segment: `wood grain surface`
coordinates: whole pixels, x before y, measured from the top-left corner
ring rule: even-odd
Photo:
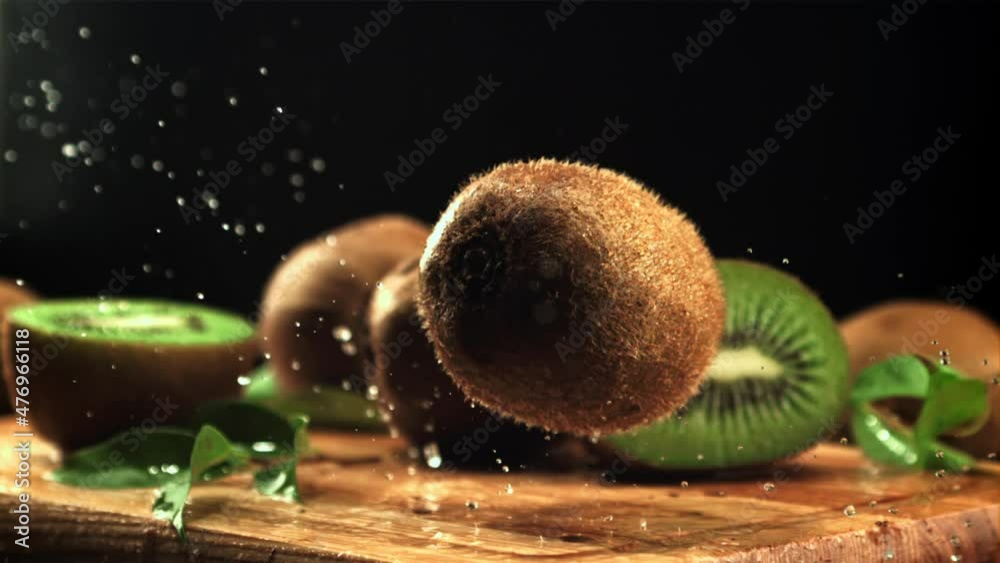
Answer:
[[[892,561],[897,562],[1000,561],[1000,473],[995,464],[979,475],[943,476],[893,472],[871,466],[854,448],[827,444],[775,466],[731,475],[647,474],[619,462],[617,483],[604,484],[600,468],[574,472],[432,471],[405,460],[402,443],[384,436],[314,433],[313,442],[329,459],[307,462],[299,470],[305,505],[296,505],[265,499],[254,493],[247,475],[195,488],[186,514],[191,544],[182,544],[168,524],[149,516],[154,490],[101,491],[64,487],[41,478],[54,464],[56,453],[39,439],[33,438],[30,555],[14,545],[12,508],[20,490],[14,488],[13,425],[7,418],[0,421],[0,500],[7,520],[0,529],[0,552],[10,561],[135,562],[214,561],[307,562],[323,560],[370,561],[734,561]]]

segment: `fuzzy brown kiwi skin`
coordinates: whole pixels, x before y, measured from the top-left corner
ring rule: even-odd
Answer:
[[[418,256],[403,262],[383,279],[382,286],[374,292],[368,313],[372,349],[375,357],[376,375],[375,382],[379,392],[380,409],[388,415],[390,427],[420,451],[427,444],[435,444],[442,458],[456,464],[474,466],[493,466],[498,457],[506,464],[544,462],[551,455],[566,459],[568,437],[551,435],[508,420],[504,421],[481,407],[472,405],[438,363],[432,346],[424,333],[416,304],[419,283]],[[484,436],[488,436],[484,443],[477,442]]]
[[[426,225],[408,217],[390,214],[374,216],[344,225],[297,247],[272,276],[264,293],[260,331],[265,351],[269,353],[279,379],[287,388],[306,388],[317,384],[338,385],[352,376],[362,377],[368,341],[365,317],[369,298],[376,282],[399,262],[422,251],[429,231]],[[336,327],[347,327],[352,334],[346,350],[331,334]]]
[[[506,164],[472,180],[453,200],[432,233],[421,262],[419,307],[439,359],[465,394],[490,409],[548,430],[585,435],[624,430],[668,415],[694,395],[721,338],[725,315],[724,296],[712,257],[691,221],[633,180],[613,171],[584,165],[544,160]]]
[[[951,367],[966,375],[987,382],[991,414],[985,425],[970,437],[945,437],[944,441],[980,457],[995,453],[1000,455],[1000,385],[993,384],[993,379],[1000,376],[1000,326],[983,315],[967,307],[959,307],[943,302],[915,300],[898,300],[877,305],[852,315],[840,323],[840,330],[845,339],[850,357],[852,378],[869,365],[884,361],[896,355],[917,354],[937,364],[942,358],[941,351],[947,349]],[[886,403],[887,407],[906,421],[913,422],[919,413],[920,402],[912,400],[894,400]]]
[[[1,330],[5,390],[13,398],[17,384],[13,361],[15,336],[20,329],[30,330],[30,347],[40,353],[32,361],[30,392],[32,430],[67,452],[93,444],[135,427],[148,431],[152,420],[157,425],[179,425],[190,415],[198,404],[212,400],[238,396],[240,391],[238,376],[250,370],[260,351],[254,336],[233,344],[192,346],[102,342],[79,337],[57,335],[22,325],[8,317]]]

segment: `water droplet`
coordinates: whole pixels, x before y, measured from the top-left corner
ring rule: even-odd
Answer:
[[[764,483],[763,488],[764,491],[769,492],[775,490],[776,486],[775,484],[771,482],[766,482],[768,483]]]
[[[94,418],[94,416],[95,416],[93,411],[88,410],[85,413],[86,418]],[[83,334],[80,335],[86,337],[85,333]]]
[[[844,437],[842,437],[839,441],[841,445],[847,445],[849,442],[848,438]]]
[[[855,505],[847,505],[843,510],[843,512],[846,516],[851,517],[855,516],[856,514],[856,510],[854,506]]]
[[[249,385],[252,381],[252,378],[246,375],[242,375],[237,378],[237,383],[241,386],[245,386]]]
[[[648,529],[648,525],[646,519],[641,519],[639,525],[641,531],[647,531]]]
[[[269,72],[268,68],[265,66],[261,66],[258,70],[260,75],[263,76],[268,76]]]
[[[162,172],[165,168],[163,161],[159,160],[154,160],[152,164],[152,167],[154,171],[158,172]]]
[[[961,543],[961,542],[960,538],[956,535],[952,535],[949,540],[951,545],[955,547],[960,547]]]
[[[299,173],[294,173],[290,175],[289,180],[290,184],[294,187],[299,187],[297,188],[303,187],[304,183],[304,176]]]
[[[956,554],[954,554],[950,556],[950,561],[955,562],[960,561],[963,559],[962,555]]]
[[[436,469],[440,467],[442,463],[442,459],[436,442],[431,442],[423,446],[423,453],[427,466],[433,469]]]
[[[938,459],[943,459],[944,457],[944,452],[940,450],[939,450],[935,452],[935,457]]]
[[[277,450],[277,446],[274,442],[266,441],[254,442],[251,447],[253,451],[261,453],[269,453],[273,452]]]
[[[239,102],[239,101],[238,97],[234,96],[229,96],[227,100],[229,105],[232,107],[237,107]]]
[[[688,488],[689,486],[689,485],[688,481],[685,480],[680,482],[680,486],[683,488]]]
[[[73,158],[78,156],[78,151],[76,145],[70,143],[66,143],[62,145],[61,150],[62,154],[67,158]]]
[[[264,233],[266,229],[266,226],[262,223],[259,222],[255,224],[255,229],[257,233]]]
[[[294,371],[300,371],[301,369],[301,365],[299,361],[297,360],[292,360],[290,364],[291,369]]]
[[[147,274],[152,272],[152,265],[147,263],[142,265],[142,270]]]
[[[316,157],[310,160],[310,167],[315,173],[319,174],[323,173],[326,169],[326,163],[324,159],[319,157]]]
[[[471,510],[475,510],[479,508],[479,503],[476,501],[472,500],[468,500],[464,503],[466,507]]]
[[[201,292],[198,292],[196,295],[197,299],[200,300],[204,300],[205,298],[205,294]]]
[[[158,119],[157,124],[160,128],[165,128],[166,124],[167,123],[163,120],[159,120]]]
[[[786,264],[786,265],[790,263],[790,260],[787,258],[782,258],[782,264]]]
[[[84,39],[88,39],[91,37],[92,33],[90,28],[85,26],[81,26],[78,30],[78,34],[80,38]]]
[[[4,152],[4,160],[9,163],[15,163],[18,159],[18,155],[17,150],[9,149]]]
[[[944,477],[946,474],[945,470],[941,469],[934,472],[934,476],[939,479]]]
[[[887,560],[893,560],[895,556],[894,551],[892,550],[886,550],[884,554],[884,558]]]
[[[888,513],[895,515],[898,514],[898,508],[894,507],[889,507],[888,509]]]
[[[129,59],[132,64],[137,65],[141,64],[142,60],[140,55],[138,54],[132,54]]]
[[[133,168],[138,169],[142,168],[145,164],[145,160],[143,156],[138,154],[130,156],[130,163]]]
[[[171,84],[171,88],[170,90],[172,95],[178,98],[182,98],[186,96],[188,90],[186,84],[182,81],[176,81]]]
[[[514,493],[514,489],[511,484],[508,483],[505,488],[504,491],[506,494],[511,495]]]
[[[355,356],[357,353],[357,347],[354,343],[350,342],[344,342],[341,347],[343,353],[348,356]]]

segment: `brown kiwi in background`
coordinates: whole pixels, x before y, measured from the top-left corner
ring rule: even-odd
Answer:
[[[593,166],[546,160],[503,164],[473,180],[455,197],[434,228],[421,261],[419,308],[440,361],[467,396],[485,407],[528,424],[559,432],[587,435],[625,430],[668,415],[694,395],[718,347],[725,317],[724,295],[714,261],[693,223],[634,180],[622,174]]]
[[[400,215],[379,215],[346,224],[297,247],[272,275],[264,294],[260,327],[264,350],[268,353],[280,381],[288,388],[303,388],[320,384],[340,386],[346,380],[355,388],[362,378],[368,342],[365,315],[371,293],[377,281],[399,262],[422,251],[429,231],[422,222]]]
[[[418,256],[402,263],[385,277],[372,296],[368,319],[380,406],[394,434],[402,436],[416,449],[427,464],[435,468],[449,462],[457,465],[484,466],[497,465],[496,459],[509,466],[527,464],[563,465],[584,448],[574,449],[569,438],[544,432],[497,416],[480,406],[474,406],[456,386],[437,361],[434,351],[421,326],[422,322],[416,306],[419,279]]]
[[[38,300],[38,296],[32,291],[14,282],[4,278],[0,278],[0,327],[2,327],[5,319],[5,313],[8,308]],[[7,399],[5,387],[0,385],[0,414],[11,412],[10,406]]]
[[[853,378],[866,367],[900,355],[919,355],[935,362],[946,362],[953,368],[966,375],[987,382],[992,413],[985,426],[971,436],[945,438],[947,442],[980,457],[1000,453],[1000,383],[1000,326],[973,309],[935,301],[901,300],[880,304],[851,315],[840,323],[840,329],[848,348]],[[888,407],[909,422],[913,422],[919,413],[920,401],[896,400],[887,403]]]

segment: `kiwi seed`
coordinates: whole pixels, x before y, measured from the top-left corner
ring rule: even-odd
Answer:
[[[877,305],[855,314],[842,321],[840,325],[850,356],[852,377],[871,364],[884,361],[894,356],[916,354],[934,362],[945,362],[961,373],[984,381],[988,384],[991,413],[986,423],[980,430],[969,436],[943,438],[946,442],[978,456],[1000,455],[1000,382],[1000,327],[993,321],[968,307],[960,307],[943,302],[908,300],[900,300]],[[887,402],[886,406],[907,422],[913,423],[920,411],[921,401],[900,399]]]
[[[738,260],[719,260],[718,265],[726,292],[727,316],[723,341],[699,393],[673,416],[633,431],[606,437],[605,443],[650,466],[675,469],[715,469],[764,464],[801,452],[834,432],[847,401],[849,388],[847,353],[834,320],[822,302],[794,277],[764,265]]]
[[[439,360],[467,396],[486,407],[526,423],[554,431],[588,435],[627,429],[666,416],[693,395],[716,349],[725,316],[722,291],[711,255],[691,222],[637,182],[617,172],[586,165],[540,160],[505,164],[471,181],[452,201],[431,234],[421,262],[419,308]]]
[[[135,426],[147,430],[148,423],[177,424],[199,403],[239,394],[238,376],[252,366],[258,353],[252,326],[235,316],[201,306],[144,300],[62,300],[40,302],[10,309],[2,332],[4,377],[8,394],[24,385],[14,368],[15,340],[28,340],[30,373],[31,428],[66,450],[89,445]],[[23,329],[29,333],[27,338],[16,337]]]
[[[402,263],[384,278],[382,286],[374,293],[368,314],[379,401],[393,432],[403,437],[419,451],[427,464],[436,467],[445,460],[460,464],[480,465],[493,464],[498,457],[507,465],[543,460],[563,442],[562,438],[510,421],[504,421],[482,407],[472,405],[438,364],[433,348],[423,331],[415,300],[418,292],[418,256]]]
[[[428,232],[426,226],[416,220],[398,215],[379,215],[347,224],[299,246],[274,273],[265,291],[260,329],[264,348],[269,354],[282,385],[288,388],[309,388],[316,384],[339,385],[352,376],[361,377],[368,343],[364,318],[368,300],[377,281],[400,261],[422,251]]]

